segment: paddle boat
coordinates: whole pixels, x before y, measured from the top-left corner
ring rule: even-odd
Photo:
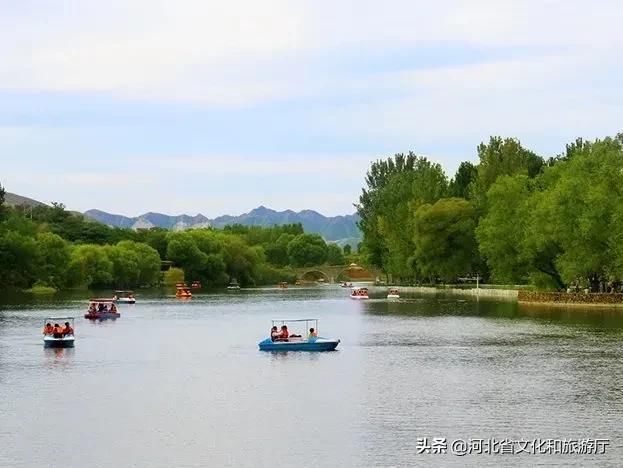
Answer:
[[[48,348],[73,348],[75,339],[74,332],[74,317],[50,317],[45,319],[43,331],[43,339],[44,347]]]
[[[134,296],[134,292],[133,291],[129,291],[118,290],[117,292],[116,290],[112,300],[117,303],[135,304],[136,300]]]
[[[387,299],[399,299],[400,297],[399,290],[396,288],[391,288],[388,293],[387,295]]]
[[[273,320],[271,328],[271,337],[265,339],[258,344],[260,351],[307,351],[314,352],[335,350],[340,342],[339,339],[326,338],[318,336],[318,319],[298,319],[296,320]],[[304,330],[301,334],[291,333],[288,331],[287,324],[295,324],[299,326],[304,325]],[[278,333],[279,327],[287,333],[287,339]]]
[[[340,283],[340,287],[345,288],[352,288],[352,283],[342,282]]]
[[[232,280],[227,287],[227,290],[232,291],[236,291],[241,289],[239,284],[238,284],[236,280]]]
[[[176,293],[176,297],[179,298],[190,298],[192,297],[192,293],[190,288],[188,287],[177,287]]]
[[[201,287],[201,283],[198,281],[193,281],[191,284],[191,288],[194,289],[200,289]]]
[[[368,290],[368,289],[364,287],[359,287],[361,288],[353,288],[351,292],[350,297],[352,299],[358,300],[362,300],[369,299]]]
[[[83,317],[90,320],[100,320],[115,319],[120,317],[120,315],[113,299],[91,299],[89,305],[88,311]]]
[[[279,284],[279,288],[282,289],[287,289],[288,287],[288,283],[286,282],[280,282]]]

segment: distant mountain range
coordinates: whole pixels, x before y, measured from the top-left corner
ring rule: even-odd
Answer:
[[[157,227],[178,230],[211,226],[221,228],[227,225],[238,224],[253,226],[268,226],[295,223],[301,223],[306,232],[317,233],[321,235],[328,241],[339,241],[348,240],[348,243],[354,243],[362,237],[357,225],[358,215],[327,217],[313,210],[305,210],[298,212],[288,210],[280,212],[261,206],[247,213],[238,216],[224,215],[211,220],[200,214],[196,216],[183,215],[173,216],[150,212],[137,217],[129,217],[108,213],[98,210],[90,210],[84,213],[85,216],[111,226],[137,229]]]
[[[128,217],[93,209],[83,213],[88,218],[115,227],[138,229],[147,229],[155,227],[176,230],[181,230],[191,228],[212,227],[221,228],[227,225],[238,224],[250,226],[269,226],[296,223],[301,223],[306,232],[319,234],[328,241],[334,241],[341,245],[348,244],[355,246],[361,239],[361,233],[356,223],[360,219],[356,214],[343,216],[327,217],[313,210],[306,210],[295,212],[291,210],[277,211],[261,206],[249,212],[238,216],[224,215],[211,220],[200,214],[194,216],[184,215],[172,216],[159,213],[149,212],[137,217]],[[5,196],[6,204],[12,206],[36,206],[45,204],[37,200],[7,192]]]

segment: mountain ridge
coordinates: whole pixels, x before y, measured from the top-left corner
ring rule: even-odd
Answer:
[[[43,206],[47,204],[34,199],[16,194],[9,192],[5,192],[5,203],[9,206],[27,206],[31,207],[38,206]]]
[[[217,228],[222,228],[227,225],[236,224],[251,226],[268,226],[295,223],[301,223],[306,232],[317,233],[323,236],[326,240],[333,241],[352,238],[357,239],[362,237],[357,225],[358,218],[357,214],[328,217],[309,209],[296,212],[292,210],[276,211],[261,205],[245,214],[237,215],[223,215],[210,219],[201,214],[193,216],[184,214],[180,215],[167,215],[162,213],[150,212],[134,217],[128,217],[123,215],[108,213],[104,211],[95,209],[86,211],[84,215],[95,220],[114,227],[133,228],[138,229],[142,228],[159,227],[167,229],[181,229],[211,226]]]
[[[200,213],[194,216],[185,214],[171,215],[155,212],[150,212],[134,217],[111,213],[102,210],[92,209],[82,213],[85,217],[113,227],[136,229],[147,229],[155,227],[176,230],[181,230],[189,228],[198,228],[210,226],[218,228],[233,224],[240,224],[250,226],[267,226],[297,223],[301,223],[306,233],[318,233],[328,241],[356,245],[362,236],[357,224],[359,218],[357,214],[341,215],[331,217],[325,216],[314,210],[307,209],[296,212],[292,210],[277,211],[261,205],[247,213],[239,215],[223,215],[210,219]],[[6,191],[5,202],[11,206],[37,206],[46,204],[34,199],[11,193]]]

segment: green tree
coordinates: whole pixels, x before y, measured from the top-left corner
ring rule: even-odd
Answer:
[[[107,257],[112,263],[113,267],[112,282],[115,287],[126,288],[134,287],[139,284],[139,275],[140,275],[138,255],[133,250],[123,248],[118,245],[112,246],[108,245],[104,247]]]
[[[486,201],[488,208],[487,214],[480,221],[476,231],[480,251],[485,258],[494,280],[509,283],[516,283],[527,279],[530,268],[530,263],[524,252],[527,218],[529,214],[525,209],[526,202],[531,192],[529,180],[525,174],[514,176],[502,176],[492,185],[487,195]]]
[[[288,254],[290,261],[290,265],[298,267],[321,265],[327,260],[327,245],[323,238],[317,234],[302,234],[295,237],[288,245]]]
[[[288,245],[295,237],[295,235],[287,233],[282,233],[276,241],[265,246],[265,252],[267,260],[270,264],[283,267],[289,263],[288,250]]]
[[[419,157],[410,151],[407,155],[400,153],[384,160],[378,160],[372,164],[367,173],[365,180],[366,186],[363,190],[356,208],[360,219],[358,224],[364,236],[360,252],[364,253],[368,263],[385,271],[389,250],[379,225],[379,216],[384,209],[382,198],[385,189],[391,178],[397,174],[412,172]]]
[[[477,167],[470,162],[466,161],[460,163],[460,165],[454,177],[449,184],[449,195],[453,197],[465,198],[465,199],[469,198],[470,187],[472,183],[476,178],[478,173]]]
[[[70,259],[68,270],[68,280],[71,285],[80,286],[94,287],[109,286],[113,284],[114,276],[113,263],[108,256],[105,247],[96,245],[78,245],[71,250]]]
[[[623,134],[613,138],[608,138],[590,143],[586,142],[568,148],[567,157],[548,169],[543,181],[544,188],[538,195],[532,211],[534,233],[530,238],[541,239],[557,247],[556,267],[561,276],[560,287],[579,279],[587,280],[595,291],[609,280],[621,273],[617,266],[619,246],[621,239],[619,217],[623,203]]]
[[[175,264],[184,270],[186,278],[193,280],[196,278],[206,279],[203,275],[203,270],[206,265],[209,257],[199,249],[194,239],[187,233],[181,233],[174,233],[170,234],[167,250],[167,258]]]
[[[342,249],[335,244],[332,243],[327,245],[327,260],[326,260],[329,265],[343,265],[346,263]]]
[[[126,240],[118,243],[117,245],[122,248],[135,252],[138,257],[139,276],[137,286],[151,286],[157,284],[159,280],[161,267],[161,257],[156,249],[146,244]]]
[[[343,247],[343,252],[345,256],[348,256],[352,254],[352,246],[349,244],[345,244]]]
[[[415,257],[418,267],[422,273],[432,279],[438,276],[447,282],[455,280],[458,276],[472,273],[477,263],[477,245],[475,237],[476,215],[474,208],[468,201],[460,198],[439,199],[435,204],[425,204],[419,207],[415,213]]]
[[[250,247],[240,236],[223,236],[223,247],[222,254],[226,267],[226,271],[230,278],[235,278],[243,285],[251,285],[255,284],[257,265],[264,261],[264,254],[261,247]]]
[[[546,211],[539,188],[548,174],[544,174],[539,181],[533,181],[526,175],[502,176],[493,184],[488,193],[486,202],[488,207],[487,215],[481,219],[476,231],[480,250],[485,258],[495,280],[510,283],[524,282],[528,279],[541,286],[554,286],[560,288],[565,286],[555,262],[561,250],[550,234],[550,223],[542,217]]]
[[[48,232],[37,234],[36,240],[37,256],[37,265],[36,276],[37,280],[46,285],[59,289],[66,285],[67,270],[70,260],[70,249],[68,243],[58,235]]]
[[[470,194],[479,209],[485,209],[486,196],[489,189],[500,176],[507,175],[524,174],[531,178],[535,177],[543,170],[544,160],[531,151],[524,148],[519,140],[511,138],[491,137],[488,144],[481,143],[478,148],[479,163],[477,167],[477,174],[471,185]]]
[[[25,236],[15,231],[7,231],[0,234],[0,283],[3,288],[27,288],[33,285],[36,278],[37,270],[37,246],[33,238]]]
[[[164,229],[160,228],[154,228],[145,231],[144,235],[145,237],[144,242],[157,251],[161,259],[165,259],[167,255],[168,241],[168,231]]]
[[[421,205],[434,202],[447,194],[448,181],[440,165],[429,161],[425,158],[418,158],[415,162],[412,170],[392,176],[379,195],[378,230],[382,235],[388,251],[385,257],[384,271],[391,273],[395,277],[406,279],[412,278],[416,275],[414,233],[414,213]]]

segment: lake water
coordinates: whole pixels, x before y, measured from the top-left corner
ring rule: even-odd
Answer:
[[[358,302],[347,299],[347,291],[331,285],[307,288],[271,289],[200,295],[184,302],[159,292],[141,294],[136,305],[120,305],[121,319],[96,324],[81,318],[87,305],[76,296],[22,302],[5,298],[0,309],[0,467],[231,467],[539,466],[620,466],[623,453],[623,313],[600,310],[525,310],[510,302],[464,300],[454,297],[413,297],[392,303],[381,298]],[[271,318],[320,318],[320,335],[340,337],[342,341],[336,352],[272,354],[258,351],[257,343],[267,335]],[[491,439],[527,442],[536,439],[609,439],[605,454],[450,454],[453,441]],[[76,348],[65,350],[43,349],[40,332],[45,316],[76,315]],[[422,438],[445,438],[448,446],[446,454],[419,453],[426,445]],[[436,450],[443,449],[443,441],[435,442]]]

